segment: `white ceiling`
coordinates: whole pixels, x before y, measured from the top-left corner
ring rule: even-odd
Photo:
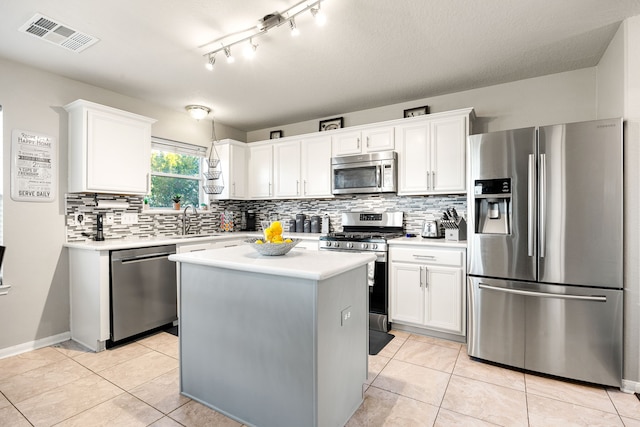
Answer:
[[[259,45],[256,58],[249,62],[240,57],[235,64],[227,64],[219,54],[214,72],[204,69],[206,48],[199,47],[222,36],[254,25],[264,15],[291,7],[299,0],[2,0],[0,19],[0,56],[179,111],[189,104],[201,104],[214,108],[216,120],[244,131],[249,131],[407,101],[596,65],[622,20],[640,13],[640,0],[327,0],[321,5],[329,21],[322,29],[316,26],[309,12],[295,18],[302,35],[292,39],[285,24],[256,39]],[[17,31],[38,12],[101,41],[78,54]]]

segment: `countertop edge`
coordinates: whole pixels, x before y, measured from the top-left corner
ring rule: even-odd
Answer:
[[[317,251],[293,251],[283,256],[274,257],[260,255],[248,246],[220,249],[212,249],[203,251],[171,255],[168,259],[172,261],[233,270],[288,277],[319,281],[327,279],[376,260],[376,256],[371,253],[359,253],[347,258],[335,252]],[[302,259],[296,262],[296,258],[300,257],[304,258],[309,256],[314,258],[313,263],[305,265]],[[322,263],[321,258],[333,258],[331,263]],[[216,258],[216,253],[223,256]],[[275,261],[268,265],[271,260]],[[287,262],[292,264],[287,266]]]

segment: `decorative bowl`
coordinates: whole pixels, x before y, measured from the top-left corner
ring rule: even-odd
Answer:
[[[266,242],[261,244],[255,243],[258,239],[254,238],[245,240],[245,243],[249,244],[252,248],[262,255],[269,256],[279,256],[283,255],[287,253],[301,241],[301,239],[290,239],[293,241],[289,243],[284,242],[279,244],[271,243]]]

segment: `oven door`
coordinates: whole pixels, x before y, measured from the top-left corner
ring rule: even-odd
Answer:
[[[342,164],[332,164],[332,188],[333,194],[366,193],[377,193],[382,192],[383,174],[380,162],[365,162]]]

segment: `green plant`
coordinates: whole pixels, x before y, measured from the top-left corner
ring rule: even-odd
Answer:
[[[178,194],[177,194],[172,197],[172,201],[175,203],[180,203],[181,198],[182,196]]]

